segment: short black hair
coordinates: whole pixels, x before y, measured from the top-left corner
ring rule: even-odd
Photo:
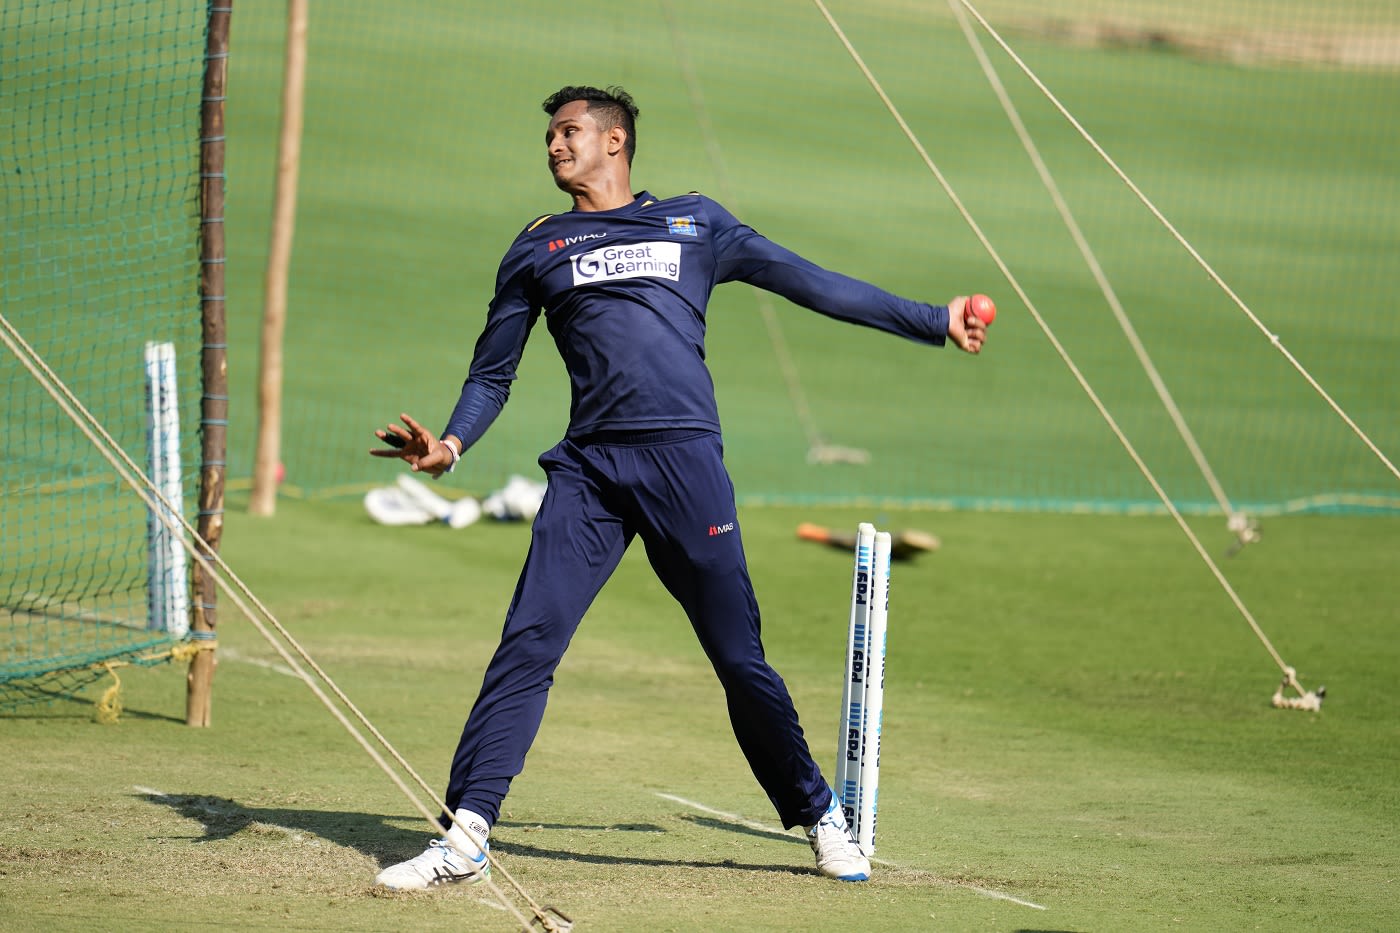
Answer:
[[[552,117],[566,104],[580,100],[588,102],[588,111],[604,132],[621,125],[626,134],[624,150],[630,166],[636,147],[636,135],[635,122],[640,112],[630,94],[619,86],[611,86],[605,89],[589,86],[565,86],[548,97],[543,103],[543,110]]]

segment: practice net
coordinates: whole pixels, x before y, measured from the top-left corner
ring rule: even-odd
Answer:
[[[192,518],[200,461],[200,117],[208,5],[188,2],[56,3],[16,0],[0,5],[0,36],[4,36],[0,112],[8,143],[0,157],[0,297],[10,346],[0,348],[0,431],[4,437],[0,499],[0,709],[72,694],[118,665],[166,660],[188,630],[189,593],[184,552],[93,446],[26,364],[47,366],[143,471],[167,478],[164,490]]]

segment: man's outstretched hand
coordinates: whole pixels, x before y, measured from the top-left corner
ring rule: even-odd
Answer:
[[[948,305],[949,315],[948,337],[959,348],[969,353],[979,354],[986,340],[987,325],[971,310],[969,296],[958,296],[951,300]]]
[[[371,456],[403,459],[415,471],[424,472],[436,477],[447,471],[455,461],[452,450],[446,442],[440,440],[407,414],[400,414],[403,426],[391,423],[384,429],[377,429],[373,433],[389,447],[369,450]]]

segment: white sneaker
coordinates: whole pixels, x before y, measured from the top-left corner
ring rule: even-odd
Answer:
[[[457,882],[477,883],[490,877],[490,865],[486,852],[490,848],[486,838],[487,828],[484,821],[469,811],[459,810],[456,815],[461,824],[471,827],[476,832],[466,832],[454,825],[445,838],[432,840],[426,850],[417,857],[385,868],[375,879],[375,883],[391,890],[424,890],[432,886]]]
[[[856,842],[846,821],[843,811],[833,793],[832,801],[823,817],[815,826],[805,828],[806,837],[816,856],[817,867],[825,876],[848,882],[867,881],[870,875],[870,862]]]

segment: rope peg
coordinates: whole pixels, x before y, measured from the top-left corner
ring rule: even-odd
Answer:
[[[574,921],[554,906],[546,905],[536,911],[536,916],[530,925],[530,930],[538,926],[547,933],[568,933],[573,929]]]
[[[1232,557],[1247,545],[1256,543],[1261,540],[1262,535],[1259,520],[1242,512],[1232,512],[1227,521],[1227,529],[1235,538],[1227,552],[1225,557]]]
[[[1326,694],[1326,686],[1320,686],[1314,691],[1304,691],[1296,678],[1296,671],[1290,667],[1285,669],[1285,674],[1271,701],[1272,707],[1282,709],[1292,709],[1316,712],[1320,712],[1323,700]],[[1284,691],[1289,688],[1295,690],[1299,696],[1286,696]]]

